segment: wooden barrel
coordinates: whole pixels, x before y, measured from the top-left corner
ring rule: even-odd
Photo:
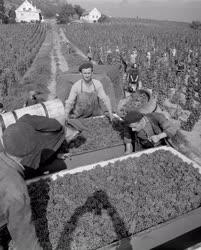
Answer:
[[[37,104],[19,109],[15,110],[14,111],[5,113],[0,115],[0,138],[2,134],[2,133],[9,125],[14,123],[21,117],[26,114],[43,116],[51,118],[55,118],[57,120],[63,125],[65,124],[65,113],[64,106],[61,100],[59,99],[53,99],[55,100],[51,100]]]

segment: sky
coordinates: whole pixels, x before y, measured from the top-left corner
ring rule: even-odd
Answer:
[[[190,22],[194,20],[201,20],[201,0],[70,0],[71,3],[76,4],[80,4],[84,8],[88,10],[96,7],[101,11],[107,15],[113,16],[128,17],[137,17],[165,20],[181,21]]]

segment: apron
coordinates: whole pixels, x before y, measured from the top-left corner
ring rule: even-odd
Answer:
[[[84,92],[83,89],[83,80],[81,80],[81,93],[79,93],[76,99],[74,110],[73,109],[74,118],[79,118],[81,117],[86,118],[88,117],[101,115],[101,110],[99,101],[99,97],[98,97],[94,82],[92,79],[92,83],[94,87],[94,91],[90,93],[88,92]]]

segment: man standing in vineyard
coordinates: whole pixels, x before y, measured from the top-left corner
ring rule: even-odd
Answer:
[[[82,117],[86,118],[92,116],[97,116],[101,114],[101,111],[99,99],[101,99],[105,105],[109,113],[109,117],[112,122],[112,118],[113,119],[111,103],[109,98],[106,94],[104,90],[103,86],[101,82],[92,78],[93,72],[93,66],[91,63],[87,62],[82,64],[79,68],[79,70],[82,76],[82,79],[77,81],[72,87],[68,98],[65,102],[66,117],[68,120],[70,112],[73,110],[73,118],[77,118]]]
[[[147,66],[150,67],[151,65],[151,52],[148,51],[146,56],[147,60]]]
[[[107,59],[107,64],[111,65],[113,60],[112,52],[111,49],[109,49],[107,50],[107,54],[106,61]]]
[[[139,84],[139,71],[136,63],[135,63],[131,65],[130,69],[128,69],[127,74],[128,90],[130,92],[134,92],[141,87]]]
[[[130,60],[132,64],[135,64],[137,61],[137,55],[138,57],[137,49],[138,48],[134,47],[132,52],[130,56]]]

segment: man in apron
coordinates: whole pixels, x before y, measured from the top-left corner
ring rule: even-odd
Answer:
[[[72,87],[68,98],[65,102],[65,107],[66,117],[68,120],[70,112],[73,111],[71,118],[78,118],[82,117],[85,118],[93,116],[97,116],[102,114],[100,105],[99,100],[101,99],[105,105],[108,111],[111,122],[113,118],[111,104],[109,97],[106,94],[103,87],[101,82],[92,78],[93,72],[93,66],[91,63],[87,62],[82,64],[79,68],[79,70],[82,76],[82,79],[77,81]]]

